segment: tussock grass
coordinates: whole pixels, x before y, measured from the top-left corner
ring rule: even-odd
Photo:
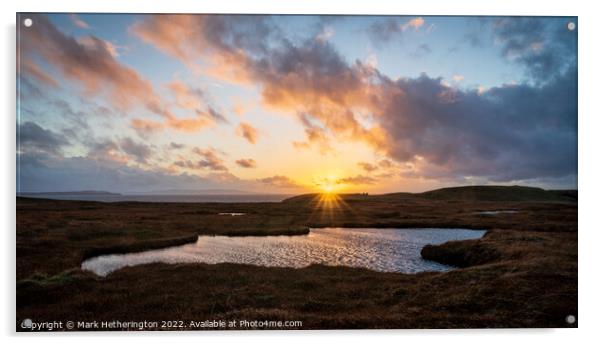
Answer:
[[[304,329],[348,328],[571,327],[564,322],[566,315],[577,315],[577,203],[568,201],[515,198],[521,201],[484,200],[470,191],[455,199],[414,197],[410,194],[376,196],[344,195],[339,206],[328,209],[319,206],[314,197],[302,196],[280,203],[219,204],[137,203],[103,203],[17,198],[17,322],[27,317],[39,321],[94,320],[239,319],[302,320]],[[397,274],[342,267],[311,266],[303,269],[261,267],[232,264],[155,264],[125,268],[102,279],[79,269],[82,259],[94,255],[157,248],[195,241],[197,235],[289,235],[306,233],[311,226],[356,227],[438,227],[488,229],[484,238],[424,247],[424,258],[462,267],[446,273]],[[484,217],[476,211],[511,209],[519,212]],[[240,212],[246,215],[234,217],[217,216],[221,212]],[[577,194],[562,191],[560,196],[569,198]]]

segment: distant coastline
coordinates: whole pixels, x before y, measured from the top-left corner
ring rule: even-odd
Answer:
[[[56,195],[113,195],[118,196],[123,194],[104,191],[84,190],[82,191],[64,191],[42,192],[18,192],[17,195],[20,196],[45,195],[51,196]]]
[[[92,193],[49,192],[45,193],[18,193],[16,197],[22,197],[61,200],[87,201],[108,202],[146,202],[179,203],[227,203],[280,202],[293,196],[292,194],[123,194],[106,192]]]
[[[303,194],[275,194],[246,192],[234,190],[192,190],[187,193],[176,193],[180,190],[171,190],[172,194],[165,192],[129,193],[125,194],[102,191],[89,191],[57,192],[33,192],[17,193],[17,197],[25,197],[62,200],[112,202],[152,202],[175,203],[242,203],[265,202],[303,202],[316,199],[317,193]],[[497,201],[517,202],[526,201],[557,202],[578,202],[578,190],[545,190],[541,188],[524,186],[467,186],[449,187],[418,193],[410,193],[404,192],[380,194],[356,193],[343,193],[338,195],[346,200],[357,199],[364,199],[397,201],[401,200],[422,199],[445,201],[446,200]]]

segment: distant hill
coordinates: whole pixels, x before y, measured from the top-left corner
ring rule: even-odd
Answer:
[[[132,193],[128,193],[134,195],[237,195],[258,194],[260,193],[256,193],[247,191],[230,189],[211,189],[199,190],[177,189],[169,189],[165,190],[159,190],[155,191]]]
[[[377,200],[384,201],[389,200],[393,201],[422,199],[448,201],[498,201],[519,202],[523,201],[538,202],[576,202],[578,194],[576,190],[546,190],[534,187],[518,186],[461,186],[438,189],[421,193],[409,193],[405,192],[384,194],[380,195],[354,194],[342,194],[339,196],[345,200]],[[311,200],[316,198],[317,194],[305,194],[283,200],[283,202],[302,202]]]
[[[303,194],[294,196],[283,200],[282,202],[296,203],[297,202],[305,202],[313,200],[319,198],[321,194],[317,193],[311,193],[307,194]],[[369,200],[374,196],[363,193],[351,193],[347,194],[339,194],[337,195],[347,201],[352,200]],[[412,195],[409,192],[408,194]]]
[[[104,191],[83,190],[85,191],[72,191],[50,192],[26,192],[16,193],[21,196],[34,195],[50,195],[48,196],[55,195],[122,195],[119,193],[115,193]]]
[[[577,191],[569,191],[547,190],[535,187],[515,186],[464,186],[458,187],[444,188],[417,194],[417,196],[434,200],[460,200],[483,201],[529,201],[558,202],[577,201]]]

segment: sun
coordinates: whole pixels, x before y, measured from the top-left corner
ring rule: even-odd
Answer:
[[[329,194],[333,193],[335,189],[335,186],[332,184],[326,184],[322,186],[322,188],[324,193]]]
[[[333,174],[323,175],[320,177],[313,178],[313,183],[316,188],[316,191],[320,194],[335,194],[340,191],[341,185],[339,184],[337,176]]]

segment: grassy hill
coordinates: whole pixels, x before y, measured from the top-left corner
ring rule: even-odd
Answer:
[[[445,201],[491,201],[514,202],[577,202],[577,190],[545,190],[541,188],[521,186],[461,186],[457,187],[443,188],[421,193],[409,193],[405,192],[384,194],[380,195],[354,194],[341,194],[340,197],[347,201],[351,200],[384,201],[416,200],[421,199]],[[317,194],[304,194],[284,200],[284,202],[305,202],[310,201],[316,198]]]
[[[422,193],[417,195],[421,197],[433,200],[459,200],[482,201],[528,201],[551,202],[569,202],[577,200],[577,191],[563,191],[545,190],[540,188],[519,186],[465,186],[459,187],[444,188]]]

